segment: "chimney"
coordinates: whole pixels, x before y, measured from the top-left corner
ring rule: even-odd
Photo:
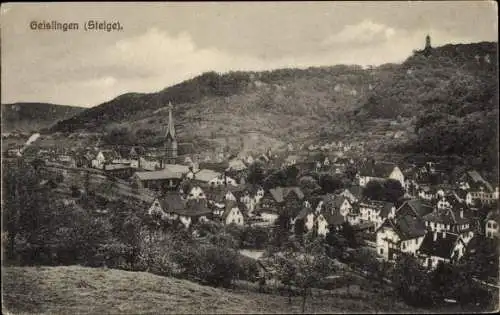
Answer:
[[[435,232],[434,231],[433,237],[433,241],[436,242],[437,240],[437,234],[439,233]]]

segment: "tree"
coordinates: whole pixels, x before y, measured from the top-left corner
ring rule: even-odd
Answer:
[[[288,167],[284,170],[285,186],[293,186],[297,185],[297,177],[299,174],[299,169],[293,165]]]
[[[432,293],[429,289],[431,286],[430,278],[426,271],[418,262],[415,257],[405,254],[398,257],[394,270],[393,277],[393,283],[398,293],[408,304],[422,307],[423,306],[428,306],[433,304]]]
[[[368,198],[374,200],[393,202],[393,203],[399,200],[404,194],[404,190],[400,182],[396,180],[392,179],[388,179],[382,182],[378,181],[369,181],[363,190],[363,195]]]
[[[309,176],[305,176],[299,179],[299,185],[303,192],[307,195],[309,195],[321,189],[317,182],[313,177]]]
[[[345,259],[345,253],[347,249],[348,245],[347,240],[332,227],[329,227],[329,231],[325,237],[325,242],[327,253],[330,258],[335,258],[341,260]]]
[[[263,164],[259,161],[255,161],[255,162],[251,164],[248,168],[248,170],[247,181],[252,184],[257,185],[255,184],[260,184],[264,178],[265,173]]]
[[[363,190],[363,196],[373,200],[383,200],[385,195],[383,184],[378,181],[369,181]]]
[[[342,227],[341,232],[343,236],[346,240],[348,244],[351,248],[353,248],[357,247],[358,243],[357,245],[356,235],[354,230],[352,226],[349,222],[346,221],[342,223]]]
[[[311,294],[312,287],[328,275],[333,269],[331,263],[326,254],[322,241],[318,239],[314,240],[306,239],[303,245],[299,245],[299,251],[287,251],[283,254],[274,255],[275,262],[278,269],[278,279],[285,285],[289,287],[295,286],[301,290],[302,300],[301,310],[303,314],[305,311],[307,296]]]
[[[384,200],[391,202],[395,202],[399,200],[400,198],[404,196],[404,189],[401,184],[398,180],[390,179],[389,179],[384,182],[383,188],[384,186],[385,193]]]
[[[332,193],[337,190],[343,187],[343,184],[341,180],[336,178],[328,174],[320,177],[319,182],[319,184],[321,188],[325,194],[330,193]]]

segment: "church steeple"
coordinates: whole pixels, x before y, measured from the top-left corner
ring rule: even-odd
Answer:
[[[163,161],[163,168],[167,164],[176,164],[177,156],[177,143],[176,138],[174,121],[172,111],[173,107],[170,101],[169,103],[169,115],[167,128],[165,136],[165,151]]]

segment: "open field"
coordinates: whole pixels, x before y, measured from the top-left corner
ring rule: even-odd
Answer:
[[[8,267],[3,269],[3,312],[13,314],[37,313],[48,314],[118,314],[213,313],[300,313],[301,301],[300,297],[294,297],[291,304],[288,304],[288,297],[248,292],[239,289],[227,290],[203,286],[184,280],[156,276],[145,272],[130,272],[112,269],[94,268],[86,268],[78,266],[69,266],[65,267]],[[338,313],[351,312],[371,313],[380,312],[397,312],[412,313],[420,311],[393,301],[374,298],[372,294],[360,290],[351,296],[336,290],[327,295],[327,291],[315,292],[315,297],[309,300],[306,307],[306,312]]]

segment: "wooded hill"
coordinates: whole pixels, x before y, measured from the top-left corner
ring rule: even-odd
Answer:
[[[190,142],[202,149],[225,145],[238,148],[246,146],[259,152],[268,147],[279,147],[286,143],[313,139],[346,140],[367,131],[374,121],[404,119],[410,121],[411,139],[403,148],[407,150],[437,154],[489,154],[496,136],[498,101],[497,84],[497,43],[483,42],[471,44],[447,45],[432,49],[428,52],[416,51],[402,64],[388,64],[377,67],[339,66],[302,69],[284,69],[261,72],[206,73],[155,93],[146,94],[128,93],[58,123],[50,130],[65,132],[73,132],[78,130],[109,131],[120,129],[134,143],[155,143],[152,139],[161,137],[167,118],[167,105],[170,100],[175,106],[174,112],[179,138],[184,142]],[[369,142],[372,138],[363,134],[362,138]]]
[[[1,108],[2,118],[2,132],[9,132],[13,131],[26,132],[38,131],[41,129],[50,127],[59,120],[67,119],[85,110],[85,108],[65,105],[58,105],[46,103],[14,103],[12,104],[2,104]]]

